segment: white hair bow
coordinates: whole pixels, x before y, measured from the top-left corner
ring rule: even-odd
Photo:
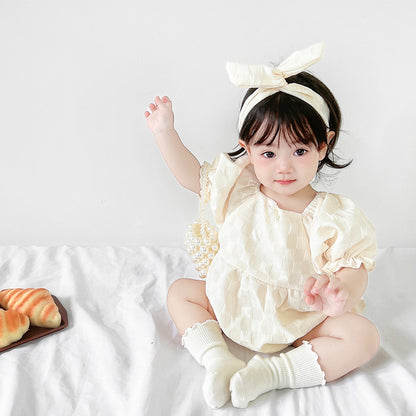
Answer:
[[[267,97],[279,91],[292,95],[310,104],[320,115],[328,128],[329,124],[329,109],[323,98],[318,94],[309,88],[300,84],[292,83],[287,83],[286,78],[299,73],[303,71],[320,60],[322,56],[324,48],[323,44],[319,43],[302,50],[293,53],[279,65],[275,67],[260,65],[252,65],[236,63],[227,63],[226,68],[230,79],[236,86],[246,88],[258,88],[255,92],[247,98],[240,112],[239,121],[239,130],[240,130],[247,115],[252,110],[254,106]]]

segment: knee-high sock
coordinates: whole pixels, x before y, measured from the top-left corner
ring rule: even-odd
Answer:
[[[246,408],[250,402],[262,394],[271,390],[277,389],[307,387],[325,384],[325,375],[317,361],[318,357],[309,343],[305,342],[303,345],[279,356],[267,357],[263,357],[259,355],[254,356],[247,365],[247,367],[237,372],[232,378],[230,383],[232,402],[235,407]]]
[[[223,337],[222,332],[217,321],[210,320],[203,323],[198,323],[187,329],[182,339],[183,344],[197,361],[200,364],[206,368],[207,372],[203,387],[203,391],[204,397],[208,405],[213,408],[220,408],[231,398],[229,385],[232,375],[245,366],[246,364],[231,354]]]

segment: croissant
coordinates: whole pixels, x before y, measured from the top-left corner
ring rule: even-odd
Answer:
[[[21,339],[25,332],[27,332],[29,328],[30,321],[28,317],[14,310],[6,310],[0,309],[0,348],[7,346],[12,343]]]
[[[57,328],[61,322],[61,316],[55,303],[51,295],[47,289],[41,288],[31,289],[6,289],[0,291],[0,304],[3,308],[15,310],[23,314],[28,316],[32,325],[40,327],[53,328]]]

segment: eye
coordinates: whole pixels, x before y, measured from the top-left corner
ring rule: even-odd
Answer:
[[[265,152],[261,155],[268,159],[272,158],[276,155],[274,153],[270,151],[267,151]]]
[[[307,150],[305,149],[297,149],[294,154],[297,156],[302,156],[306,154],[307,152]]]

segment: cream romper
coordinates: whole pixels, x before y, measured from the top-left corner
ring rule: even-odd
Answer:
[[[369,272],[375,266],[376,242],[374,228],[356,205],[346,197],[320,191],[301,214],[280,209],[276,202],[264,195],[247,156],[232,161],[227,154],[220,154],[212,164],[205,164],[201,171],[208,176],[208,193],[214,218],[219,230],[219,241],[220,247],[209,268],[206,281],[206,292],[221,327],[225,334],[235,342],[255,351],[271,353],[281,350],[309,332],[327,317],[321,313],[311,310],[304,300],[303,287],[308,277],[325,274],[332,278],[341,267],[359,268],[363,264]],[[359,312],[364,306],[359,304],[355,311]]]

